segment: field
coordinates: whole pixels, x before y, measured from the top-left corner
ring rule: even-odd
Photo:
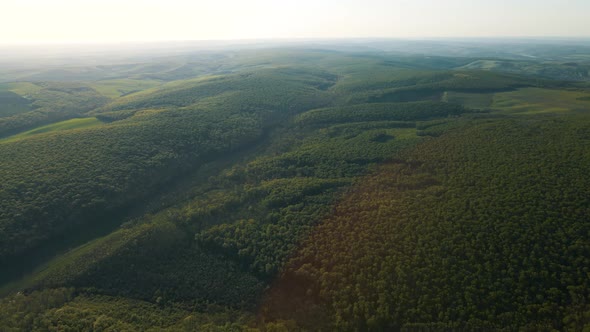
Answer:
[[[55,123],[48,125],[43,126],[27,131],[0,140],[0,144],[3,143],[8,143],[16,141],[43,134],[52,133],[69,130],[89,128],[99,126],[104,123],[93,117],[89,118],[73,119]]]
[[[530,76],[531,79],[546,78],[571,81],[588,81],[590,78],[590,64],[587,63],[587,55],[573,55],[566,60],[569,62],[552,62],[554,63],[525,60],[505,60],[501,59],[487,60],[478,60],[461,67],[462,69],[495,71],[512,73],[522,75]]]
[[[93,88],[103,95],[109,98],[115,98],[158,86],[162,84],[162,82],[153,80],[144,80],[122,79],[118,79],[114,80],[103,80],[95,82],[92,85]]]
[[[508,114],[557,113],[571,111],[585,111],[590,110],[590,105],[588,92],[584,91],[561,90],[553,89],[531,88],[523,88],[514,91],[491,93],[475,93],[447,92],[444,97],[444,100],[452,103],[458,103],[470,108],[498,110]]]
[[[446,102],[460,104],[473,109],[486,109],[491,107],[493,103],[494,93],[469,93],[448,91],[443,94],[442,100]]]
[[[492,108],[499,109],[508,113],[525,114],[562,112],[573,111],[586,111],[590,110],[590,102],[582,99],[588,96],[588,92],[560,90],[546,89],[528,88],[510,92],[498,93],[494,95]]]
[[[25,97],[29,96],[41,90],[43,88],[35,83],[29,82],[17,82],[13,83],[0,83],[0,91],[11,91]]]

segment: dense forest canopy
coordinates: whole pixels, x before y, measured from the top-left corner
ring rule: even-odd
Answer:
[[[587,46],[490,44],[371,41],[348,43],[326,43],[231,47],[208,50],[183,49],[174,55],[98,55],[72,61],[54,58],[50,67],[28,58],[17,68],[5,59],[0,68],[0,331],[229,331],[562,330],[581,331],[590,328],[590,165],[590,50]]]

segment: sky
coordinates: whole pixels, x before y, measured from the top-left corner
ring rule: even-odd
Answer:
[[[93,43],[134,41],[203,40],[345,38],[383,38],[484,37],[590,37],[590,0],[361,0],[152,0],[0,0],[0,44],[57,43]]]

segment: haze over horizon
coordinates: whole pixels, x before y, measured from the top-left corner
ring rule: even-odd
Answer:
[[[590,8],[590,2],[582,0],[567,0],[472,1],[400,0],[343,0],[282,2],[266,0],[257,0],[246,2],[234,0],[217,1],[155,0],[131,0],[123,2],[112,0],[57,0],[53,1],[29,0],[6,0],[2,11],[7,14],[0,23],[0,30],[7,32],[0,37],[0,44],[141,42],[202,40],[371,38],[438,38],[461,37],[590,37],[590,21],[586,20]]]

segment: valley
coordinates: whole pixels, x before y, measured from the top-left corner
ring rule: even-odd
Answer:
[[[590,326],[590,182],[590,78],[579,73],[590,66],[590,58],[557,46],[535,47],[535,59],[521,56],[531,50],[498,46],[492,53],[482,46],[461,49],[461,55],[445,54],[446,46],[432,45],[439,56],[424,54],[418,44],[393,53],[398,42],[371,42],[353,51],[345,44],[191,51],[178,55],[129,58],[97,64],[95,60],[47,69],[35,63],[24,69],[0,72],[0,327],[0,331],[263,331],[554,330],[580,331]]]

